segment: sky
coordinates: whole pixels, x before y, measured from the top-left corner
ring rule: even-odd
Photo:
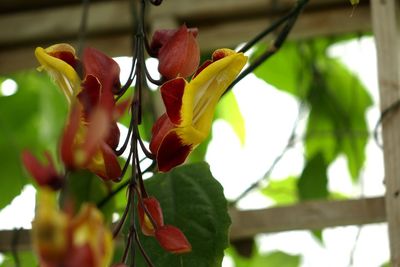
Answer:
[[[293,97],[266,84],[253,75],[249,75],[233,89],[246,122],[246,139],[243,145],[227,123],[223,121],[216,121],[212,127],[213,135],[206,158],[216,179],[223,185],[225,194],[228,199],[233,199],[252,183],[262,177],[286,144],[298,112],[298,103]],[[377,267],[389,259],[386,223],[360,227],[356,226],[339,227],[323,230],[323,246],[307,231],[295,231],[272,234],[260,234],[256,239],[262,252],[281,250],[291,254],[303,254],[302,267],[348,267]],[[329,189],[356,197],[384,195],[383,178],[383,163],[382,152],[372,140],[367,146],[367,160],[360,184],[352,184],[346,169],[345,158],[339,158],[329,169]],[[377,84],[375,47],[372,37],[364,37],[359,40],[337,45],[330,50],[331,55],[339,58],[352,70],[356,73],[367,87],[376,104],[367,113],[370,129],[374,128],[379,116],[379,96]],[[30,228],[30,223],[34,215],[35,191],[32,186],[27,186],[21,195],[15,199],[11,204],[0,212],[0,229]],[[299,144],[288,151],[270,176],[277,180],[301,173],[303,166],[303,147]],[[274,203],[258,193],[252,193],[238,203],[240,208],[251,209],[269,207]],[[130,58],[118,58],[122,70],[130,71]],[[154,59],[147,62],[154,71],[157,63]],[[228,257],[224,262],[224,267],[232,267]],[[127,73],[121,73],[121,80],[125,81]],[[13,85],[11,81],[9,86],[1,85],[4,90]],[[353,253],[353,265],[348,263]]]

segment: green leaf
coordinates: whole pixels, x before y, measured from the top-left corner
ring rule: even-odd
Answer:
[[[328,164],[334,161],[339,154],[344,154],[347,159],[349,172],[355,181],[365,161],[365,147],[369,137],[366,119],[366,112],[372,101],[367,91],[356,76],[347,69],[338,61],[327,57],[320,57],[316,66],[316,77],[315,82],[310,91],[308,98],[311,108],[307,127],[306,152],[307,156],[311,157],[316,153],[323,153]]]
[[[270,180],[268,184],[265,188],[261,189],[261,193],[275,201],[279,205],[285,205],[292,204],[297,202],[297,177],[289,177],[282,180],[275,181],[277,180]]]
[[[224,95],[218,104],[215,115],[215,119],[222,119],[226,121],[232,128],[236,134],[240,141],[243,146],[246,138],[246,133],[245,122],[234,93],[231,91]]]
[[[234,249],[231,248],[227,250],[227,254],[231,256],[235,264],[234,267],[279,267],[283,266],[286,267],[296,267],[300,266],[301,258],[299,255],[291,255],[280,251],[276,251],[265,254],[261,254],[257,252],[249,258],[245,258],[238,255]]]
[[[350,173],[354,180],[358,177],[360,171],[365,161],[365,148],[369,137],[366,116],[367,109],[372,105],[372,100],[366,89],[356,76],[347,69],[339,62],[335,60],[330,60],[326,76],[326,82],[332,100],[337,107],[338,112],[335,123],[337,128],[346,133],[340,140],[340,149],[346,156]]]
[[[278,52],[258,67],[254,72],[257,77],[276,87],[278,89],[289,93],[302,99],[307,95],[311,81],[310,70],[305,67],[305,61],[303,56],[299,47],[299,43],[287,42]],[[267,49],[265,45],[258,45],[255,50],[250,59],[250,63]]]
[[[221,266],[224,250],[228,245],[228,229],[231,223],[230,218],[227,212],[227,202],[223,194],[223,189],[219,183],[214,179],[206,163],[198,163],[185,165],[174,169],[171,172],[158,174],[147,180],[145,182],[149,195],[155,196],[159,201],[163,211],[165,224],[171,224],[179,227],[186,236],[192,246],[192,252],[181,255],[177,255],[171,254],[162,250],[157,242],[154,238],[141,235],[141,239],[143,246],[156,266],[193,267],[217,267]]]
[[[350,0],[350,3],[353,5],[358,5],[359,4],[359,0]]]
[[[18,86],[18,91],[13,95],[0,97],[0,124],[2,129],[0,132],[0,151],[2,151],[0,158],[0,168],[2,171],[2,179],[0,179],[0,209],[6,206],[13,198],[19,194],[24,185],[31,182],[21,163],[20,153],[24,149],[29,149],[37,155],[41,155],[45,149],[50,150],[54,155],[57,149],[58,137],[62,127],[66,111],[66,103],[59,91],[47,77],[34,71],[28,71],[9,76],[9,78],[14,79]]]
[[[28,267],[34,267],[38,266],[38,262],[36,258],[36,257],[32,251],[20,251],[22,252],[18,252],[18,254],[19,266]],[[5,256],[4,260],[0,265],[0,267],[13,267],[17,266],[13,257],[11,253],[7,253],[3,255]]]
[[[327,167],[328,167],[324,157],[320,152],[312,158],[306,162],[306,165],[298,181],[298,193],[300,200],[322,199],[326,199],[329,195],[328,190]]]

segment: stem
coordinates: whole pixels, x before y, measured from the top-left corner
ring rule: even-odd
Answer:
[[[280,161],[289,149],[294,145],[294,141],[296,136],[296,130],[301,117],[302,112],[301,111],[303,107],[303,104],[300,104],[299,109],[298,115],[292,128],[291,134],[288,140],[286,145],[281,152],[275,159],[267,171],[262,177],[252,184],[241,193],[234,201],[229,204],[232,206],[234,206],[250,192],[259,186],[260,182],[268,178],[269,177],[276,166]]]
[[[228,87],[224,94],[225,94],[232,89],[234,85],[235,85],[264,62],[278,51],[283,44],[293,27],[299,15],[302,11],[309,0],[303,0],[298,2],[295,8],[291,11],[284,17],[276,22],[268,28],[258,35],[251,41],[244,46],[239,52],[245,52],[255,44],[261,39],[281,25],[282,23],[286,21],[286,23],[283,28],[279,33],[277,37],[272,46],[268,49],[260,56],[256,59],[242,72],[239,75]]]
[[[120,231],[126,220],[128,213],[130,205],[128,204],[131,202],[132,198],[132,191],[131,187],[129,187],[128,192],[128,198],[127,203],[128,203],[125,208],[122,216],[118,223],[114,229],[113,234],[113,238],[115,239],[118,235]]]

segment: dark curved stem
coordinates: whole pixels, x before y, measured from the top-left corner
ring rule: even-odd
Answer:
[[[272,46],[268,49],[256,59],[243,71],[239,75],[230,85],[224,94],[231,90],[233,87],[235,85],[264,62],[278,51],[281,47],[284,42],[287,38],[295,23],[299,15],[302,11],[309,0],[303,0],[298,2],[295,8],[285,16],[283,20],[280,20],[275,23],[276,25],[273,24],[274,27],[271,27],[264,31],[265,35],[259,34],[254,40],[250,42],[244,47],[240,50],[241,52],[246,51],[263,37],[267,34],[271,32],[283,22],[287,21],[279,33]]]
[[[268,27],[257,35],[251,40],[244,45],[239,51],[240,52],[246,52],[257,43],[266,36],[274,31],[285,22],[290,19],[295,15],[297,16],[297,14],[301,12],[305,5],[307,4],[308,0],[304,1],[301,1],[289,12],[284,16],[280,18],[274,22]]]
[[[131,118],[130,123],[128,130],[127,136],[123,144],[120,149],[116,150],[115,152],[117,156],[119,156],[123,154],[127,147],[129,143],[129,141],[131,137],[134,125],[134,121],[133,118]]]
[[[119,221],[113,231],[113,238],[115,239],[118,235],[120,233],[121,229],[125,222],[129,211],[130,205],[126,205],[126,206],[120,220]],[[133,193],[131,187],[128,190],[128,198],[127,203],[130,204],[132,199],[133,199]]]

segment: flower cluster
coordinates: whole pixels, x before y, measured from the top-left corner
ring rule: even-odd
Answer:
[[[64,187],[68,174],[80,170],[86,170],[106,181],[120,182],[127,168],[121,168],[117,156],[120,134],[117,124],[118,119],[131,107],[134,135],[128,136],[132,142],[141,142],[137,127],[140,121],[139,112],[140,105],[141,73],[135,75],[139,82],[135,87],[135,97],[122,101],[117,101],[124,92],[119,81],[120,68],[113,59],[93,48],[86,48],[82,54],[82,58],[78,58],[73,47],[67,44],[57,44],[46,48],[37,47],[35,54],[41,66],[37,69],[47,71],[63,92],[69,105],[68,118],[60,139],[59,150],[60,167],[58,169],[49,151],[44,152],[46,162],[39,161],[28,149],[22,153],[23,164],[40,187],[40,194],[36,216],[33,222],[33,242],[42,267],[74,266],[97,267],[109,266],[113,249],[112,235],[105,224],[100,211],[91,203],[84,203],[79,211],[71,210],[67,202],[57,207],[56,192]],[[243,54],[229,49],[219,49],[214,52],[211,59],[199,66],[200,52],[196,38],[198,33],[196,29],[189,29],[184,25],[176,30],[157,30],[148,46],[150,55],[159,59],[159,71],[164,82],[159,89],[165,106],[165,113],[153,124],[150,152],[156,161],[159,171],[166,172],[183,163],[194,148],[205,140],[210,131],[214,112],[218,101],[246,63],[247,59]],[[165,224],[161,207],[157,199],[148,195],[144,186],[136,144],[135,149],[130,149],[130,155],[127,162],[133,165],[128,192],[128,202],[120,226],[124,223],[130,206],[136,202],[138,219],[143,235],[154,237],[163,249],[172,253],[186,253],[192,251],[192,246],[182,231],[173,225]],[[144,57],[133,60],[139,64],[145,58]],[[125,266],[126,258],[116,266]],[[134,152],[133,158],[131,163],[129,158]]]

